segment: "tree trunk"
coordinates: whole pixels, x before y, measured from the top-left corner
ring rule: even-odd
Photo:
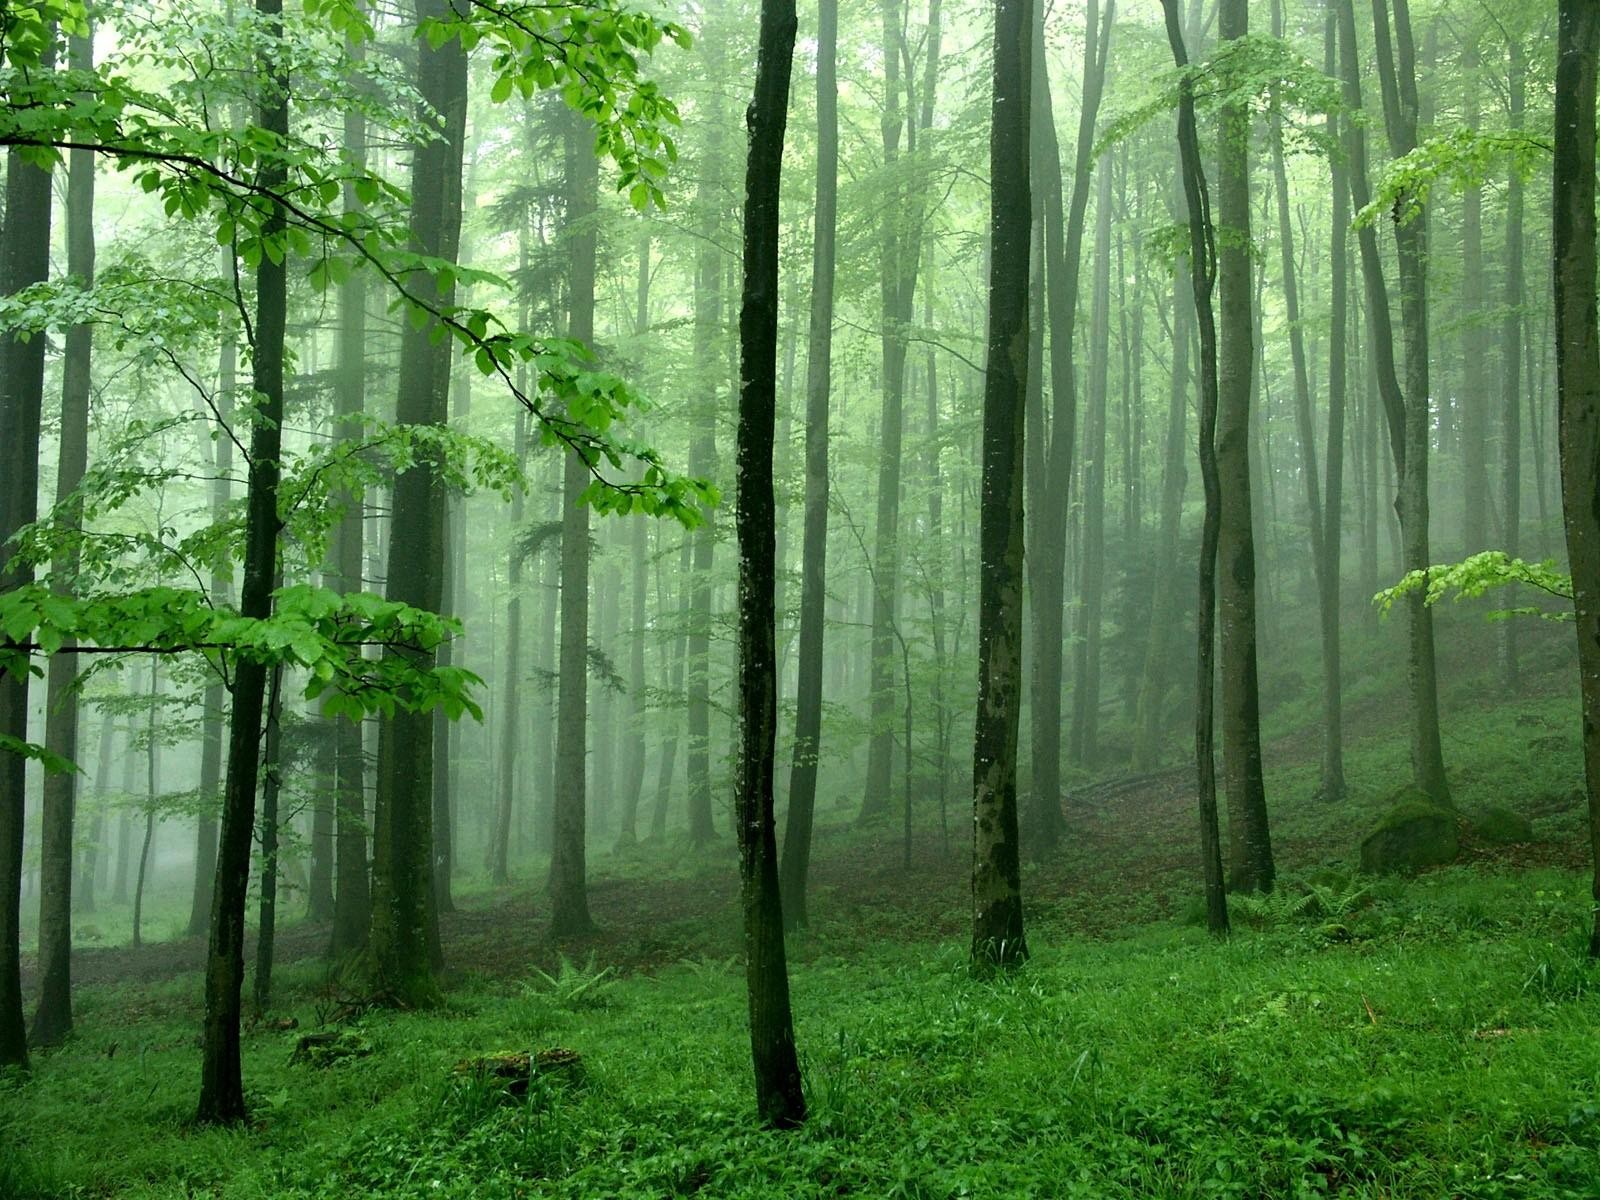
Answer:
[[[1431,428],[1427,275],[1427,214],[1419,203],[1411,216],[1412,197],[1407,195],[1393,208],[1405,350],[1405,397],[1401,434],[1402,455],[1396,459],[1398,486],[1396,509],[1400,523],[1404,570],[1426,570],[1430,564],[1428,462]],[[1450,804],[1440,736],[1432,613],[1420,588],[1407,597],[1410,638],[1408,668],[1412,714],[1411,753],[1414,785],[1438,801]],[[1375,52],[1391,151],[1396,160],[1416,149],[1418,143],[1419,107],[1408,0],[1394,0],[1394,54],[1390,48],[1388,0],[1373,0]]]
[[[135,947],[142,946],[142,917],[143,897],[156,826],[158,801],[159,744],[157,733],[157,710],[159,702],[158,675],[158,659],[152,655],[149,667],[148,705],[145,734],[146,740],[146,756],[145,827],[137,864],[136,881],[133,896],[132,929],[131,943]]]
[[[979,971],[1020,964],[1028,955],[1023,925],[1016,786],[1019,719],[1022,699],[1023,483],[1028,341],[1028,282],[1031,214],[1029,148],[1032,22],[1030,0],[996,0],[991,114],[989,307],[982,435],[978,689],[974,744],[973,789],[974,838],[972,963]]]
[[[586,894],[586,726],[590,548],[588,508],[578,502],[591,477],[582,459],[570,450],[565,454],[560,569],[559,705],[556,734],[556,783],[553,849],[550,866],[551,932],[554,937],[580,936],[593,929]],[[587,345],[593,339],[597,242],[590,216],[594,212],[597,170],[582,117],[569,113],[566,143],[569,273],[569,336]]]
[[[1248,169],[1249,114],[1241,104],[1221,110],[1217,219],[1223,234],[1218,253],[1218,406],[1215,446],[1221,501],[1218,555],[1224,780],[1229,818],[1229,888],[1240,891],[1271,891],[1274,874],[1260,747],[1256,631],[1256,562],[1253,527],[1251,454],[1252,375],[1255,357],[1252,303]],[[1219,0],[1218,35],[1225,42],[1248,35],[1248,9],[1245,0]]]
[[[1560,454],[1564,522],[1574,593],[1583,715],[1583,739],[1591,848],[1595,866],[1593,893],[1596,903],[1589,949],[1590,957],[1600,957],[1600,330],[1597,326],[1596,275],[1596,80],[1600,49],[1600,8],[1583,0],[1560,0],[1555,95],[1553,250]]]
[[[260,825],[261,867],[254,998],[255,1011],[260,1014],[270,1009],[276,926],[277,889],[279,870],[279,800],[281,792],[281,755],[282,667],[273,669],[268,695],[263,755],[262,809]]]
[[[75,912],[93,915],[97,908],[96,898],[103,862],[107,824],[106,810],[114,742],[115,719],[105,714],[101,721],[94,790],[95,795],[94,818],[84,850],[81,866],[73,894]]]
[[[787,927],[797,929],[808,925],[806,888],[814,818],[823,689],[828,513],[828,453],[837,207],[838,136],[837,96],[838,0],[819,0],[817,39],[817,154],[812,273],[807,355],[805,481],[796,721],[781,872],[782,908]]]
[[[616,844],[621,848],[637,843],[637,817],[646,765],[645,720],[645,699],[646,681],[645,648],[648,625],[647,598],[648,539],[649,523],[638,516],[633,522],[631,551],[632,560],[628,707],[626,728],[618,731],[628,747],[621,773],[619,826]]]
[[[434,970],[442,965],[433,882],[434,856],[432,712],[397,712],[380,723],[374,839],[370,944],[378,995],[409,1008],[430,1005],[439,999]],[[467,56],[456,39],[434,48],[425,37],[418,40],[417,86],[422,120],[439,125],[442,136],[412,150],[410,249],[454,262],[458,249],[467,92]],[[404,534],[389,538],[386,596],[429,612],[440,611],[444,594],[446,497],[431,459],[421,455],[416,465],[396,477],[392,500],[392,528]],[[441,426],[447,424],[451,343],[430,320],[419,329],[409,322],[402,334],[396,420],[400,425]],[[449,10],[447,0],[416,0],[417,21],[444,18]],[[454,303],[454,288],[421,283],[443,307]],[[424,667],[431,664],[432,654],[391,650]]]
[[[517,488],[512,497],[511,520],[513,543],[509,552],[506,639],[504,653],[501,728],[498,751],[500,758],[495,826],[492,838],[491,881],[498,886],[509,882],[509,851],[514,803],[517,790],[517,759],[521,728],[520,697],[523,683],[520,656],[522,621],[521,593],[524,552],[518,541],[522,534],[525,506],[523,489]],[[520,405],[515,418],[514,453],[519,469],[527,460],[527,412]]]
[[[1212,304],[1217,272],[1215,240],[1195,118],[1194,88],[1175,0],[1163,0],[1167,35],[1180,76],[1178,96],[1178,140],[1188,216],[1191,274],[1200,347],[1199,459],[1205,502],[1198,572],[1199,588],[1197,612],[1196,760],[1201,854],[1208,927],[1215,936],[1227,936],[1229,928],[1218,822],[1214,757],[1214,705],[1216,568],[1221,518],[1221,502],[1215,438],[1219,400],[1218,346]]]
[[[1519,556],[1521,540],[1521,471],[1522,437],[1520,408],[1522,401],[1521,376],[1523,328],[1524,278],[1524,183],[1519,167],[1509,170],[1506,190],[1505,245],[1506,258],[1501,343],[1502,435],[1501,440],[1505,553],[1514,557]],[[1513,36],[1508,39],[1509,64],[1507,85],[1510,127],[1514,132],[1522,128],[1526,101],[1526,70],[1521,43]],[[1501,621],[1501,665],[1507,689],[1518,687],[1519,667],[1518,636],[1519,620]]]
[[[740,316],[740,400],[736,450],[737,532],[739,551],[739,750],[735,786],[750,1028],[758,1113],[765,1124],[781,1128],[799,1125],[806,1113],[791,1017],[779,883],[773,795],[777,709],[773,457],[775,424],[781,168],[796,20],[794,0],[763,0],[754,96],[747,112],[748,141],[743,244],[744,285]]]
[[[70,1033],[73,1025],[70,982],[74,840],[77,774],[46,774],[43,783],[40,904],[38,940],[40,993],[30,1034],[34,1045],[56,1045]],[[68,328],[65,341],[56,498],[58,523],[75,530],[81,526],[81,512],[70,500],[86,469],[91,378],[92,325],[82,324]],[[88,149],[70,151],[66,209],[68,273],[90,287],[94,277],[94,153]],[[48,748],[70,761],[77,758],[79,715],[76,660],[68,644],[49,659],[45,741]],[[59,594],[69,594],[78,573],[79,553],[74,545],[51,563],[52,588]],[[92,43],[89,37],[74,36],[69,39],[69,66],[74,70],[92,70]]]
[[[240,995],[243,981],[245,917],[266,674],[265,665],[242,658],[235,665],[227,763],[206,971],[202,1076],[197,1118],[202,1123],[241,1122],[246,1115],[240,1061]],[[255,348],[252,363],[258,416],[252,428],[240,613],[257,619],[270,616],[280,526],[277,507],[284,397],[283,376],[287,278],[286,257],[262,256],[256,270]],[[260,126],[279,138],[288,138],[288,67],[282,56],[282,0],[255,0],[265,31],[258,53]],[[259,183],[268,193],[283,186],[287,177],[283,163],[268,157],[260,169]],[[262,224],[262,237],[281,238],[286,223],[281,209],[272,205]]]

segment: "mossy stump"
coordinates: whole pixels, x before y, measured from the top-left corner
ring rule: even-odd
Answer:
[[[1512,845],[1528,843],[1535,839],[1531,820],[1525,816],[1508,808],[1496,806],[1485,810],[1473,819],[1473,830],[1479,840],[1490,845]]]
[[[467,1059],[457,1063],[452,1070],[453,1074],[484,1081],[496,1081],[502,1086],[506,1095],[519,1098],[526,1095],[535,1074],[569,1083],[581,1082],[583,1072],[582,1055],[571,1049],[554,1047],[531,1054],[524,1052],[504,1052]]]
[[[1458,817],[1453,810],[1439,805],[1419,790],[1406,788],[1395,796],[1393,805],[1361,841],[1361,871],[1371,874],[1411,873],[1429,866],[1444,865],[1455,861],[1459,852]]]

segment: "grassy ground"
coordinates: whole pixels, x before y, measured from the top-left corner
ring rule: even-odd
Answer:
[[[0,1080],[0,1197],[958,1196],[1517,1197],[1600,1196],[1600,974],[1582,955],[1588,898],[1573,698],[1555,681],[1520,698],[1462,692],[1445,725],[1453,791],[1469,823],[1462,864],[1407,882],[1361,880],[1350,873],[1360,835],[1408,773],[1401,727],[1379,707],[1358,708],[1346,803],[1314,801],[1316,737],[1284,711],[1269,734],[1274,828],[1284,885],[1269,899],[1234,898],[1235,937],[1217,945],[1194,925],[1193,809],[1186,771],[1079,792],[1068,806],[1072,837],[1059,860],[1026,872],[1032,962],[1012,979],[978,983],[964,972],[965,858],[920,829],[908,878],[895,831],[822,828],[809,934],[793,941],[795,1008],[813,1118],[801,1132],[754,1131],[730,847],[696,860],[671,847],[599,858],[592,905],[606,929],[588,943],[549,944],[536,888],[472,892],[444,930],[455,975],[444,1010],[423,1014],[344,1009],[349,989],[314,959],[324,932],[307,925],[285,930],[277,1019],[246,1030],[243,1050],[254,1123],[241,1131],[196,1130],[189,1124],[198,1076],[196,946],[88,949],[80,956],[77,1039],[36,1059],[33,1077]],[[473,1055],[561,1046],[582,1055],[582,1079],[540,1078],[522,1099],[452,1069]],[[1471,837],[1470,816],[1497,803],[1534,818],[1536,844],[1497,850]],[[289,1061],[298,1037],[337,1029],[348,1055],[322,1065]]]

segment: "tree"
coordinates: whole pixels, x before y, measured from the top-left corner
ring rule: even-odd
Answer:
[[[582,500],[590,478],[587,463],[577,454],[567,454],[563,476],[560,561],[560,627],[555,801],[549,882],[552,936],[578,937],[593,929],[586,893],[586,728],[590,551],[589,516]],[[596,162],[582,136],[585,125],[574,115],[569,121],[566,143],[569,336],[587,344],[593,338],[597,244],[592,218],[595,204]]]
[[[77,772],[46,773],[43,798],[39,932],[39,997],[30,1036],[35,1045],[54,1045],[71,1033],[71,921]],[[61,421],[56,493],[57,519],[71,528],[81,526],[73,495],[87,467],[92,326],[82,322],[68,329],[64,346]],[[70,159],[66,204],[68,275],[88,288],[94,278],[94,155],[88,150],[73,150]],[[74,658],[60,654],[50,660],[46,709],[46,746],[54,753],[69,761],[77,756],[79,709]],[[50,564],[53,588],[65,593],[78,571],[79,555],[73,545]],[[67,60],[72,71],[92,69],[92,36],[70,36]]]
[[[1596,168],[1596,83],[1600,60],[1600,8],[1580,0],[1562,0],[1559,6],[1555,99],[1553,195],[1553,249],[1558,412],[1564,524],[1573,585],[1583,717],[1583,746],[1596,905],[1589,945],[1590,957],[1600,957],[1600,325],[1597,321]]]
[[[246,1114],[240,1059],[240,999],[244,970],[245,915],[267,666],[247,656],[239,661],[234,672],[226,773],[206,970],[202,1073],[197,1118],[202,1124],[242,1122]],[[247,510],[240,614],[258,620],[270,616],[280,524],[278,498],[284,405],[284,351],[287,298],[287,258],[281,249],[276,255],[262,253],[255,271],[256,303],[252,382],[255,397],[248,468]],[[289,129],[288,65],[284,57],[282,0],[256,0],[255,11],[261,24],[257,53],[258,125],[268,136],[285,142]],[[288,173],[282,159],[271,155],[262,158],[258,184],[268,193],[285,188]],[[269,201],[261,224],[263,238],[283,237],[287,222],[281,205]]]
[[[379,994],[407,1007],[430,1004],[439,996],[432,972],[441,962],[433,888],[432,713],[398,712],[380,725],[373,861],[371,949]],[[417,88],[422,122],[439,124],[439,135],[412,150],[410,245],[415,252],[454,262],[460,231],[460,187],[466,119],[467,73],[466,52],[455,38],[436,46],[424,31],[418,38]],[[392,502],[394,527],[406,534],[389,539],[387,596],[434,613],[443,603],[445,556],[445,491],[436,466],[425,456],[395,479]],[[427,324],[412,322],[402,335],[397,420],[402,426],[442,426],[447,422],[451,343]],[[444,19],[451,10],[447,0],[416,0],[418,25]],[[446,310],[454,303],[454,285],[429,280],[435,303]]]
[[[1219,399],[1218,345],[1212,303],[1218,269],[1208,190],[1203,169],[1195,116],[1194,91],[1176,0],[1163,0],[1167,35],[1179,74],[1177,127],[1183,183],[1188,215],[1189,256],[1200,347],[1199,459],[1205,500],[1205,512],[1199,557],[1197,622],[1196,760],[1201,857],[1208,927],[1215,936],[1226,936],[1229,928],[1217,812],[1214,754],[1214,714],[1216,570],[1221,512],[1219,477],[1215,441]]]
[[[1256,561],[1251,502],[1252,373],[1255,359],[1250,251],[1249,114],[1243,103],[1233,102],[1221,108],[1218,180],[1218,402],[1215,449],[1221,502],[1218,551],[1224,773],[1229,822],[1229,887],[1241,891],[1271,891],[1275,873],[1268,822],[1260,743],[1256,629]],[[1248,37],[1248,0],[1218,0],[1218,31],[1223,44]]]
[[[795,736],[788,797],[788,809],[781,867],[784,918],[788,928],[804,928],[808,922],[806,888],[814,817],[822,709],[829,482],[828,460],[838,173],[837,0],[819,0],[817,36],[817,150],[812,267],[806,377],[805,488]]]
[[[742,301],[740,312],[740,396],[736,446],[737,534],[739,549],[739,749],[735,788],[750,1025],[758,1111],[765,1124],[782,1128],[801,1124],[806,1113],[791,1018],[779,884],[773,796],[777,702],[773,456],[776,396],[780,179],[796,23],[794,0],[762,0],[755,91],[747,113],[748,153],[745,186]]]
[[[0,737],[12,743],[0,746],[0,1067],[28,1064],[21,988],[19,948],[26,760],[17,745],[28,741],[28,686],[26,673],[0,677]],[[8,331],[0,334],[0,511],[0,594],[31,582],[32,567],[13,554],[12,537],[36,518],[45,339]],[[5,223],[0,235],[0,297],[7,297],[48,277],[51,210],[51,171],[26,151],[13,148],[7,153]],[[53,65],[55,30],[45,30],[46,45],[39,66],[46,71]]]
[[[1017,791],[1017,750],[1022,689],[1023,475],[1028,347],[1028,284],[1031,215],[1029,147],[1032,20],[1029,0],[995,0],[990,155],[990,237],[989,308],[983,406],[977,709],[974,740],[973,801],[974,826],[972,962],[978,970],[1015,966],[1027,958],[1021,899]]]

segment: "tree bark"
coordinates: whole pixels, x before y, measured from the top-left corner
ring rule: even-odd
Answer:
[[[1594,859],[1593,895],[1596,903],[1589,946],[1590,957],[1600,957],[1600,329],[1597,325],[1596,276],[1596,80],[1600,49],[1600,8],[1583,0],[1560,0],[1555,88],[1553,238],[1559,436],[1564,524],[1573,582],[1583,716],[1583,742],[1591,849]]]
[[[38,940],[40,993],[29,1037],[36,1046],[56,1045],[70,1034],[73,1022],[70,983],[74,840],[77,774],[46,774],[43,783],[40,904]],[[88,416],[91,385],[92,325],[81,324],[70,327],[65,335],[61,419],[56,492],[57,522],[71,529],[81,528],[81,511],[71,500],[87,466]],[[94,153],[86,149],[70,151],[66,209],[68,273],[90,287],[94,278]],[[70,761],[77,758],[79,723],[76,662],[68,644],[49,659],[45,746]],[[74,544],[51,563],[52,588],[59,594],[69,594],[78,573],[79,553]],[[86,71],[92,69],[92,38],[73,35],[69,40],[69,68]]]
[[[790,776],[787,818],[781,867],[782,909],[788,928],[803,928],[808,924],[807,883],[815,805],[823,687],[828,516],[829,401],[830,397],[837,207],[838,135],[837,94],[838,0],[819,0],[817,38],[817,153],[813,251],[806,374],[805,487],[795,737]]]
[[[1021,899],[1017,794],[1017,756],[1022,687],[1021,659],[1024,525],[1023,500],[1028,341],[1028,280],[1030,249],[1030,90],[1033,23],[1030,0],[995,0],[991,117],[989,306],[981,452],[980,573],[977,712],[974,737],[973,804],[974,829],[972,963],[980,971],[1020,964],[1028,957]]]
[[[554,937],[580,936],[593,929],[586,894],[586,727],[590,552],[588,508],[578,502],[591,477],[582,459],[569,450],[564,460],[560,582],[559,701],[556,735],[556,788],[553,821],[553,849],[550,866],[551,932]],[[597,163],[584,134],[587,127],[578,115],[569,113],[566,143],[569,274],[569,336],[588,345],[593,339],[597,243],[591,218],[595,205]]]
[[[266,676],[265,665],[241,658],[235,665],[226,773],[206,970],[202,1076],[197,1118],[200,1123],[237,1123],[246,1117],[240,1058],[240,999],[244,970],[245,915]],[[277,507],[284,397],[283,376],[287,286],[286,255],[262,256],[256,270],[255,350],[252,363],[257,409],[252,429],[240,615],[265,619],[271,612],[280,524]],[[265,25],[259,52],[259,126],[278,139],[288,138],[288,68],[283,56],[282,0],[256,0],[256,10]],[[259,183],[269,193],[284,186],[288,175],[282,161],[268,156],[260,168]],[[262,225],[263,237],[281,237],[286,224],[282,209],[272,205]]]
[[[762,0],[755,91],[747,113],[748,153],[745,187],[742,302],[740,313],[740,402],[736,449],[737,535],[739,550],[739,751],[735,785],[750,1029],[758,1111],[764,1124],[782,1128],[800,1125],[806,1113],[791,1017],[781,906],[773,797],[777,703],[773,457],[775,424],[781,168],[796,21],[794,0]]]
[[[1504,512],[1504,549],[1509,556],[1518,557],[1521,543],[1522,361],[1524,279],[1524,182],[1520,171],[1515,165],[1509,170],[1506,190],[1504,303],[1501,327],[1501,466]],[[1526,68],[1521,44],[1514,36],[1508,39],[1509,64],[1507,86],[1510,130],[1522,129],[1526,102]],[[1516,689],[1519,679],[1518,620],[1501,621],[1501,666],[1507,689]]]

